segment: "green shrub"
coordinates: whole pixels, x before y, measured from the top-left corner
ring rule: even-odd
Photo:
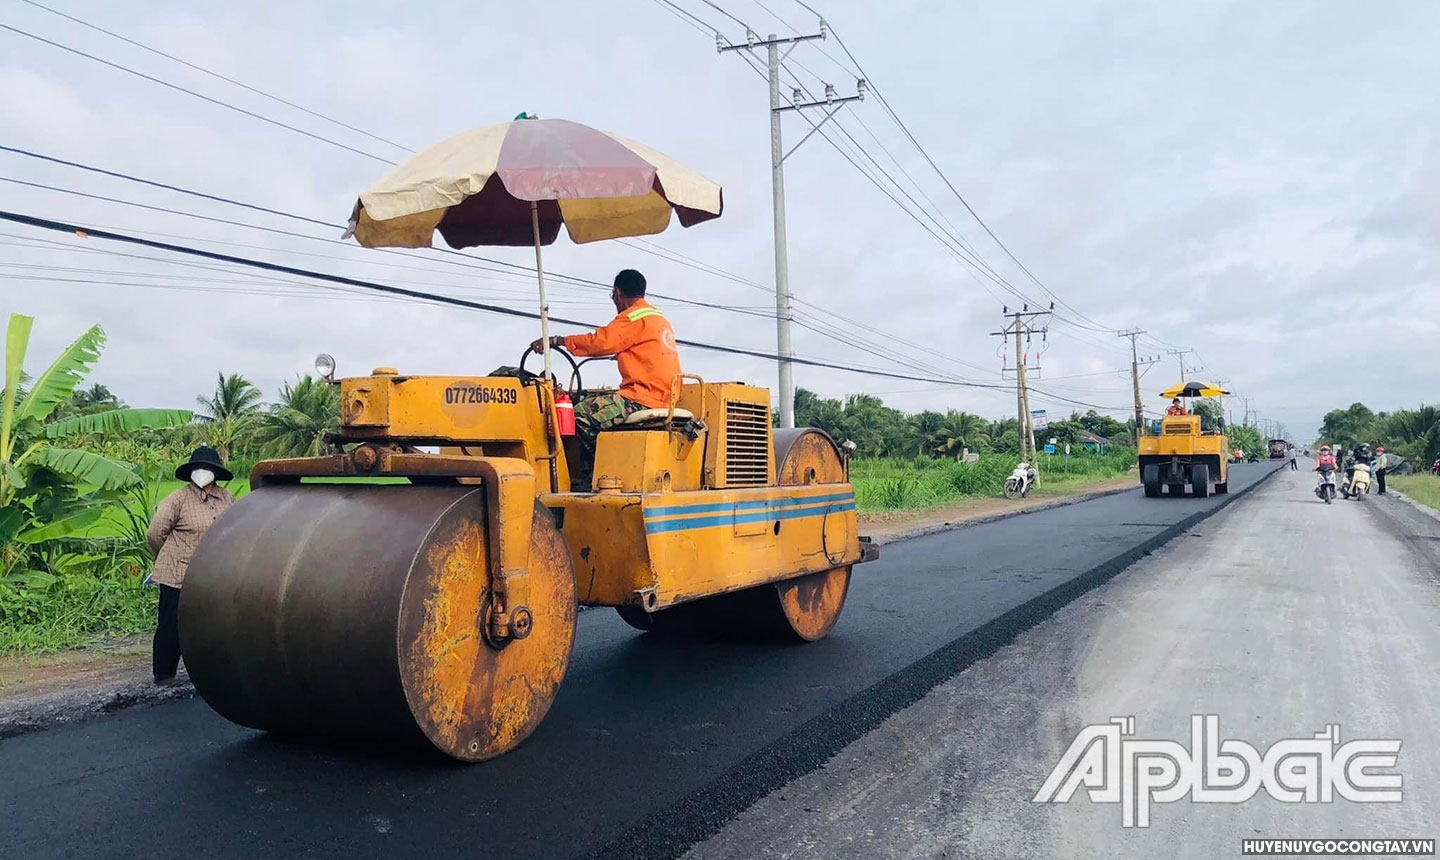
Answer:
[[[142,584],[141,578],[121,575],[99,577],[80,574],[63,576],[49,588],[41,589],[0,585],[0,653],[45,651],[80,646],[101,638],[143,632],[154,628],[158,590]]]

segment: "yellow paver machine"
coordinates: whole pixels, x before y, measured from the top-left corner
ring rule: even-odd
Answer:
[[[640,412],[597,436],[590,486],[572,492],[570,471],[583,449],[561,431],[549,351],[543,372],[471,377],[409,376],[381,367],[366,376],[340,379],[341,427],[330,456],[261,462],[250,474],[252,490],[216,522],[192,558],[180,608],[182,654],[198,693],[220,714],[243,725],[270,731],[418,743],[470,762],[493,758],[520,744],[543,719],[566,672],[576,634],[577,605],[614,607],[632,627],[742,633],[789,641],[815,641],[830,632],[843,608],[854,564],[877,558],[878,550],[860,535],[846,452],[819,429],[772,430],[770,395],[764,388],[687,376],[675,379],[668,408]],[[719,215],[719,193],[660,155],[569,123],[524,119],[467,133],[433,148],[449,180],[407,162],[361,199],[352,224],[362,245],[424,246],[437,228],[451,245],[516,244],[511,215],[522,214],[538,248],[554,240],[562,220],[576,241],[659,232],[675,209],[684,224]],[[568,394],[575,400],[586,395],[576,366]],[[541,328],[549,334],[541,279]],[[487,164],[463,163],[472,150]]]

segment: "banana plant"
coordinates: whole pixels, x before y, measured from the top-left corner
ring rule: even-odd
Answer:
[[[12,313],[7,330],[3,393],[0,397],[0,547],[0,578],[34,584],[41,579],[31,565],[37,559],[54,554],[39,551],[47,543],[84,538],[110,504],[121,504],[120,492],[146,484],[141,469],[74,445],[75,441],[88,436],[120,435],[146,429],[163,429],[189,424],[193,416],[188,410],[120,408],[46,423],[60,403],[67,401],[95,364],[106,338],[98,324],[81,335],[22,391],[23,368],[34,318]]]

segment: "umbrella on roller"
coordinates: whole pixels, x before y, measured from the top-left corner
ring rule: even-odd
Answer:
[[[1198,397],[1213,397],[1229,395],[1229,392],[1209,383],[1189,382],[1173,386],[1160,394],[1161,398],[1172,399],[1179,397],[1193,398]]]
[[[668,227],[673,213],[685,228],[722,215],[722,187],[662,154],[625,138],[565,120],[534,118],[522,113],[515,121],[486,126],[453,136],[409,158],[360,195],[346,232],[367,247],[430,247],[436,231],[451,248],[534,245],[543,339],[550,336],[540,247],[556,242],[562,223],[575,243],[660,233]],[[550,374],[549,355],[546,351],[546,376]]]

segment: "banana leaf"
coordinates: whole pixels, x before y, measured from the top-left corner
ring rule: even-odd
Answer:
[[[111,459],[89,451],[74,449],[47,448],[36,451],[30,460],[34,464],[101,490],[117,490],[141,484],[143,480],[132,465]]]
[[[90,527],[100,520],[104,512],[103,506],[93,505],[71,513],[61,518],[27,530],[15,536],[15,540],[23,543],[34,544],[63,538],[86,537]]]
[[[112,410],[69,418],[46,425],[44,432],[45,438],[54,439],[77,435],[98,435],[131,433],[144,429],[166,429],[187,425],[193,420],[193,414],[190,410],[133,408]]]
[[[50,415],[58,404],[70,398],[75,388],[91,370],[105,342],[104,331],[97,325],[88,330],[62,352],[48,368],[36,377],[16,414],[17,423],[29,419],[40,422]],[[25,342],[20,342],[18,356],[11,354],[14,344],[7,348],[7,361],[23,361]],[[12,315],[12,330],[15,324]]]
[[[8,543],[23,527],[29,517],[25,510],[13,504],[0,509],[0,544]]]
[[[0,397],[0,462],[8,462],[14,442],[12,431],[15,425],[15,415],[18,393],[23,371],[23,363],[34,318],[12,313],[9,320],[6,342],[3,397]]]
[[[0,581],[7,584],[24,586],[38,590],[48,589],[58,581],[58,577],[44,571],[32,570],[28,570],[5,575]]]

